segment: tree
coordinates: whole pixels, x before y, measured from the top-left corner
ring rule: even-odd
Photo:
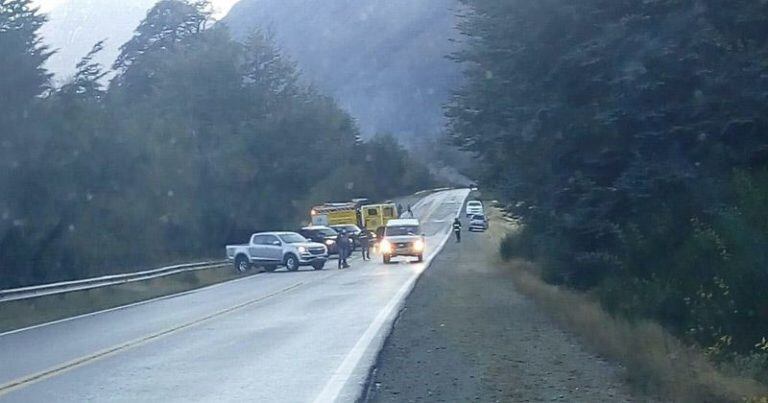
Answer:
[[[653,316],[683,334],[688,329],[707,329],[686,335],[705,345],[730,332],[734,349],[748,352],[759,332],[744,312],[758,312],[768,301],[755,291],[754,284],[768,285],[766,276],[745,268],[765,265],[765,255],[754,252],[751,239],[763,239],[756,226],[736,218],[743,214],[735,190],[748,185],[763,190],[762,174],[768,155],[768,132],[765,30],[768,22],[768,9],[762,2],[733,2],[557,0],[496,2],[489,0],[466,0],[470,10],[461,25],[467,47],[453,57],[466,66],[466,85],[458,90],[445,111],[450,120],[449,135],[454,144],[479,156],[484,168],[483,181],[509,203],[509,209],[525,220],[522,253],[544,261],[547,279],[598,292],[612,310],[632,315]],[[724,298],[695,313],[685,306],[704,290],[723,290],[741,289],[740,298]],[[732,250],[741,250],[743,266],[730,256]],[[742,312],[718,317],[711,312],[732,312]]]

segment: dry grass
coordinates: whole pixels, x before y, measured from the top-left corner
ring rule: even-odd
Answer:
[[[0,303],[0,332],[12,330],[60,319],[117,307],[154,298],[171,295],[242,277],[232,269],[231,264],[219,268],[187,272],[149,280],[56,295]],[[258,272],[254,270],[250,274]]]
[[[516,284],[520,291],[531,298],[550,315],[567,329],[575,334],[594,352],[619,362],[626,368],[630,384],[648,394],[675,401],[688,402],[729,402],[758,401],[759,397],[768,396],[768,389],[753,379],[723,374],[698,351],[685,345],[657,324],[649,321],[630,321],[609,315],[599,304],[584,294],[547,284],[540,279],[539,270],[531,262],[517,260],[498,264],[507,265],[514,274]],[[499,239],[507,232],[514,229],[514,224],[501,220],[498,212],[495,216],[495,232]]]

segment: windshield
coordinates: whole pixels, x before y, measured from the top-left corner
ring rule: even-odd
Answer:
[[[473,217],[472,215],[472,220],[484,220],[485,218],[485,216],[481,215],[474,215]]]
[[[418,226],[386,226],[385,236],[401,236],[418,235],[420,232]]]
[[[322,229],[318,229],[312,230],[317,234],[321,236],[328,237],[333,237],[338,236],[338,232],[330,228],[326,228]]]
[[[292,233],[288,233],[290,234],[283,234],[279,235],[283,242],[291,244],[299,243],[303,243],[307,242],[307,239],[302,236],[298,234]]]
[[[354,225],[343,225],[339,226],[332,226],[333,229],[338,231],[339,230],[344,230],[348,232],[359,232],[360,228]]]

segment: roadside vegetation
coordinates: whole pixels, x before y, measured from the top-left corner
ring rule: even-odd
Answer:
[[[212,23],[207,1],[162,0],[150,10],[111,68],[94,63],[93,58],[104,46],[98,42],[78,65],[76,73],[58,86],[43,65],[51,53],[38,33],[45,21],[28,0],[0,0],[0,161],[0,289],[77,278],[202,257],[222,256],[224,244],[240,241],[258,229],[292,228],[307,216],[307,207],[315,202],[353,197],[385,198],[426,188],[434,184],[429,171],[386,134],[364,142],[352,118],[330,99],[303,82],[292,61],[285,59],[266,36],[254,31],[243,44],[232,40],[225,25]]]
[[[10,331],[53,321],[123,306],[166,296],[174,295],[227,281],[244,278],[244,274],[233,271],[230,263],[213,268],[188,272],[146,280],[79,291],[12,301],[3,302],[0,311],[0,332]],[[258,273],[253,271],[249,276]]]
[[[526,1],[467,0],[462,26],[466,48],[454,57],[465,66],[467,84],[457,91],[446,112],[451,121],[449,134],[456,145],[478,156],[480,181],[522,225],[520,232],[508,237],[500,250],[506,259],[522,258],[538,262],[542,278],[551,284],[567,286],[594,296],[610,314],[631,324],[651,320],[696,350],[721,369],[768,382],[768,126],[768,3],[751,1],[638,1],[560,0]]]

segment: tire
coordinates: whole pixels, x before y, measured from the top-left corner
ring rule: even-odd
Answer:
[[[298,271],[300,266],[299,267],[299,262],[298,258],[294,255],[292,254],[288,254],[285,258],[284,264],[289,271]]]
[[[323,263],[316,263],[312,264],[312,266],[314,269],[315,270],[323,270],[324,266],[325,266],[325,262],[321,262]]]
[[[385,264],[389,264],[391,260],[391,256],[386,254],[384,255],[383,256],[383,263]]]
[[[265,271],[268,272],[273,272],[277,270],[277,265],[265,265],[264,268]]]
[[[234,264],[235,270],[240,273],[244,273],[251,269],[252,266],[249,261],[247,257],[243,255],[240,255],[236,257]]]
[[[417,256],[417,262],[419,263],[423,262],[423,254],[422,256],[421,254]]]

